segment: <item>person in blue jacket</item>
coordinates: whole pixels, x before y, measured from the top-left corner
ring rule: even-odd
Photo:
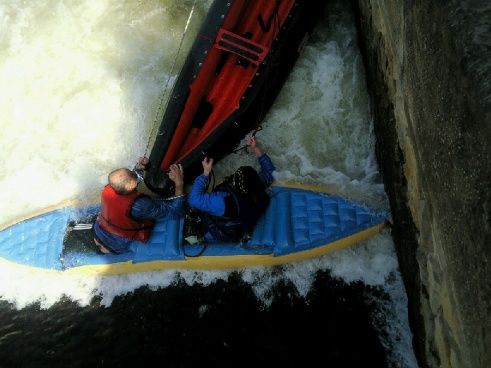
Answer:
[[[122,167],[111,172],[108,177],[108,183],[101,192],[101,210],[94,225],[94,241],[102,253],[112,253],[119,254],[128,251],[131,243],[136,240],[144,243],[149,240],[155,219],[184,217],[184,208],[185,202],[182,166],[174,164],[170,167],[169,178],[175,183],[175,196],[167,199],[149,197],[137,191],[138,182],[141,181],[145,168],[148,163],[148,158],[141,158],[133,171]]]
[[[213,159],[206,156],[202,162],[203,174],[195,179],[188,201],[189,205],[194,213],[195,224],[197,212],[200,241],[210,242],[214,241],[223,242],[240,240],[244,235],[252,231],[254,226],[259,218],[265,211],[270,199],[266,190],[274,180],[272,173],[275,168],[269,156],[262,151],[253,135],[248,140],[248,144],[252,149],[258,159],[260,167],[259,173],[253,168],[249,166],[242,166],[232,175],[210,192],[207,192],[209,177],[213,167]]]

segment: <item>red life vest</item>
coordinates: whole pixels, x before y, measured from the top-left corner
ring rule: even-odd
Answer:
[[[110,233],[132,240],[144,242],[148,241],[152,229],[155,221],[149,219],[141,220],[136,220],[131,217],[131,208],[134,202],[141,194],[136,191],[128,194],[118,194],[110,185],[106,185],[102,191],[101,196],[101,211],[98,217],[98,221],[102,229]]]

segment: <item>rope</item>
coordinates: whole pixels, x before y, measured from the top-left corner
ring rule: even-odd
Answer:
[[[244,150],[247,152],[248,145],[246,143],[246,145],[239,147],[232,151],[232,153],[236,154],[241,151]],[[262,126],[261,125],[257,125],[255,129],[252,131],[251,136],[251,137],[255,137],[257,133],[257,132],[262,130]]]
[[[198,244],[202,246],[202,247],[198,253],[191,255],[193,254],[186,253],[186,244],[183,244],[183,253],[185,257],[193,258],[194,257],[199,257],[204,253],[207,248],[208,243],[204,242],[202,244]]]
[[[194,0],[193,5],[191,9],[183,32],[180,41],[179,46],[172,65],[169,74],[165,87],[160,99],[159,104],[155,118],[152,125],[152,129],[149,136],[145,150],[144,157],[148,157],[148,152],[152,138],[155,132],[157,120],[163,110],[163,102],[168,90],[169,83],[172,76],[179,55],[183,44],[184,39],[186,35],[196,4],[196,0]],[[167,98],[166,108],[170,99]]]

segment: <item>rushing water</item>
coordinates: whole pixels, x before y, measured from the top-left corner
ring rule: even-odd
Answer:
[[[239,272],[164,271],[121,276],[97,277],[31,273],[1,262],[0,366],[121,366],[157,356],[172,366],[194,365],[200,362],[194,351],[213,362],[233,362],[238,356],[256,360],[265,354],[278,355],[276,361],[289,363],[322,357],[327,363],[370,362],[400,367],[416,367],[407,320],[406,298],[390,233],[385,231],[359,245],[317,259],[275,268],[253,268]],[[49,206],[74,198],[93,202],[112,168],[132,165],[145,150],[151,131],[160,114],[158,109],[166,83],[172,83],[210,2],[189,1],[43,0],[39,1],[0,1],[0,141],[2,146],[0,164],[0,224],[5,224]],[[264,122],[258,139],[278,167],[277,178],[329,185],[336,192],[375,207],[388,208],[374,153],[374,139],[361,57],[356,44],[356,32],[351,12],[340,2],[329,7]],[[256,164],[250,155],[231,155],[218,165],[217,174],[231,172],[238,164]],[[181,39],[191,8],[194,12],[180,51]],[[288,360],[292,348],[297,348],[296,359]]]

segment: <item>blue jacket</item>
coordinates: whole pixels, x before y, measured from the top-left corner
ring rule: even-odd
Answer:
[[[225,206],[226,198],[232,195],[231,192],[225,191],[221,191],[207,192],[208,181],[208,177],[202,174],[196,178],[193,184],[192,190],[187,201],[191,207],[213,216],[220,217],[224,216],[225,212]],[[258,159],[261,168],[258,174],[261,181],[265,188],[269,187],[274,180],[272,173],[275,169],[274,165],[267,154],[262,154]],[[224,240],[222,239],[212,239],[217,237],[209,234],[205,234],[205,238],[208,240]]]
[[[136,199],[131,209],[131,216],[137,220],[144,219],[152,219],[175,218],[182,217],[184,214],[185,195],[166,200],[158,198],[156,199],[145,196],[141,196]],[[97,222],[94,225],[94,230],[96,235],[103,244],[111,251],[118,254],[123,253],[129,250],[129,245],[133,241],[107,232],[102,229]]]

